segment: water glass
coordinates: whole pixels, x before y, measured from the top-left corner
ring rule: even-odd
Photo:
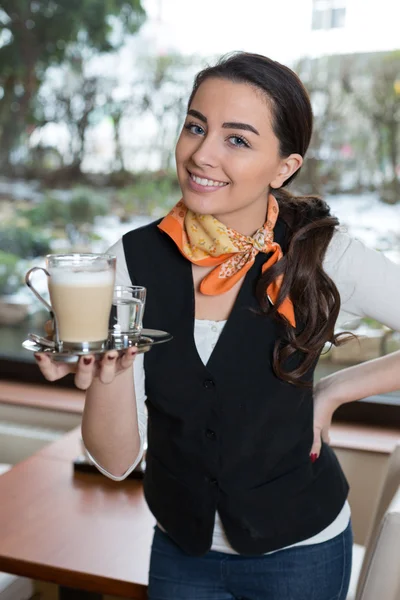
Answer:
[[[146,298],[146,288],[142,286],[124,286],[118,285],[114,287],[113,300],[112,302],[113,306],[111,321],[111,325],[114,335],[122,335],[126,334],[131,335],[139,335],[143,327],[143,320]]]

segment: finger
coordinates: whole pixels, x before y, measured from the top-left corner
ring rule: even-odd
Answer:
[[[89,355],[87,356],[82,356],[79,360],[74,380],[76,386],[80,389],[85,390],[89,388],[93,380],[95,360],[93,355]]]
[[[118,361],[117,366],[119,366],[121,370],[125,370],[131,367],[138,352],[138,348],[137,347],[133,347],[126,350]]]
[[[59,363],[54,361],[48,356],[44,353],[35,353],[35,358],[38,365],[42,373],[47,380],[52,381],[58,380],[71,372],[71,366],[65,363]]]
[[[102,383],[111,383],[114,379],[116,375],[116,367],[118,355],[117,351],[106,352],[100,364],[99,378]]]
[[[321,449],[321,428],[316,426],[315,428],[314,426],[314,435],[313,444],[310,453],[310,458],[312,462],[316,462],[314,461],[319,457]]]

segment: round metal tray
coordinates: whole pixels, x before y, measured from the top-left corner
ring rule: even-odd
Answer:
[[[108,347],[101,351],[90,352],[88,351],[76,351],[72,352],[67,350],[60,352],[55,349],[51,340],[33,334],[29,334],[29,338],[22,343],[24,349],[34,352],[46,353],[54,360],[58,362],[73,363],[78,362],[80,357],[90,354],[95,356],[98,361],[107,351],[116,350],[122,354],[127,348],[134,346],[138,348],[138,354],[148,352],[155,345],[167,342],[172,340],[173,336],[167,332],[159,330],[147,329],[143,329],[140,336],[135,336],[129,339],[129,346],[123,346],[117,342],[114,346],[112,336],[110,336]]]

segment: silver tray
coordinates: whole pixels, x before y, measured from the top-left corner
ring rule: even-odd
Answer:
[[[95,356],[98,361],[107,351],[116,350],[121,354],[129,347],[138,347],[138,355],[147,352],[155,345],[167,342],[173,339],[173,336],[167,332],[159,330],[147,329],[143,329],[140,336],[135,336],[129,340],[129,346],[122,347],[113,345],[111,335],[108,347],[103,350],[90,352],[88,351],[75,351],[73,352],[66,350],[60,352],[52,347],[53,343],[45,338],[40,337],[35,334],[28,334],[28,339],[22,343],[22,347],[28,351],[46,353],[55,361],[68,363],[72,364],[78,362],[80,357],[90,354]]]

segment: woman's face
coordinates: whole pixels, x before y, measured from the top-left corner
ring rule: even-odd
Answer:
[[[224,79],[213,78],[205,81],[199,86],[189,109],[176,149],[177,173],[185,204],[192,211],[202,214],[212,214],[223,222],[232,221],[232,215],[240,217],[251,212],[265,215],[269,187],[278,188],[302,165],[302,157],[296,153],[282,159],[279,153],[279,142],[272,129],[272,115],[266,97],[254,87],[245,83],[234,83]]]

